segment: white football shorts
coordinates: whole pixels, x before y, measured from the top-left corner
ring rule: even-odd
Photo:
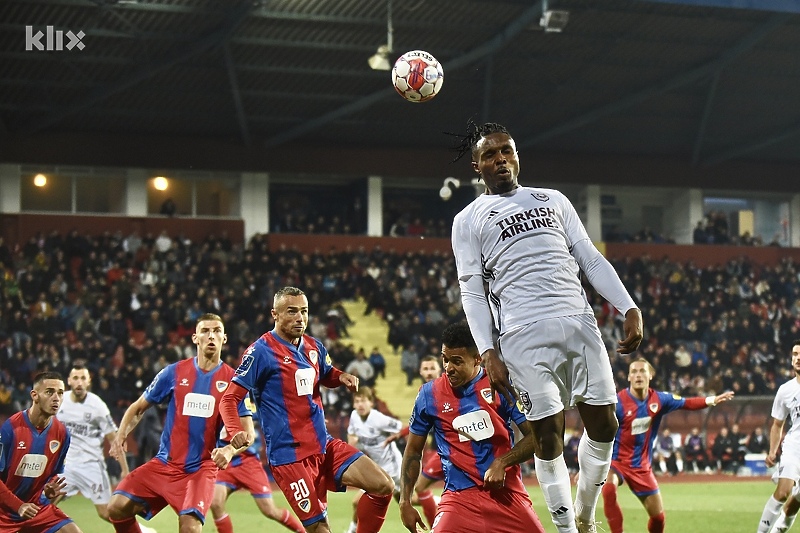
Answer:
[[[800,487],[797,482],[800,482],[800,447],[796,444],[790,445],[785,440],[782,446],[781,455],[772,476],[773,482],[777,483],[780,478],[790,479],[795,482],[795,486]]]
[[[573,407],[581,401],[591,405],[606,405],[615,404],[617,399],[611,364],[595,318],[591,313],[539,320],[507,332],[499,340],[500,353],[508,368],[512,383],[519,394],[519,405],[528,420],[539,420]]]
[[[79,493],[92,501],[94,505],[108,504],[111,497],[111,486],[105,462],[93,461],[88,461],[84,463],[65,463],[63,474],[67,483],[67,497],[71,497]]]

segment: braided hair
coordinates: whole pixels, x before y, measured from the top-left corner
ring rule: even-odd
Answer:
[[[454,145],[451,149],[457,153],[452,162],[458,161],[468,152],[473,152],[480,139],[494,133],[504,133],[510,135],[505,126],[497,123],[486,123],[478,125],[470,118],[467,125],[467,131],[466,135],[451,133],[447,134],[458,138],[458,144]]]

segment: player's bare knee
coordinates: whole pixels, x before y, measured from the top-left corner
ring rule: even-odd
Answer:
[[[134,513],[129,504],[131,500],[119,495],[113,495],[107,507],[107,513],[110,520],[122,520],[130,517],[134,515]]]
[[[185,515],[181,515],[179,518],[179,533],[202,533],[203,524],[197,516],[190,514]]]
[[[108,507],[108,505],[98,505],[97,507],[96,505],[96,510],[99,517],[103,520],[107,522],[110,522]]]

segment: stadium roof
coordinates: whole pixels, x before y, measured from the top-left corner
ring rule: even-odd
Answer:
[[[396,154],[444,151],[453,141],[442,132],[464,130],[468,118],[507,124],[522,150],[571,158],[666,158],[702,175],[716,168],[781,168],[774,189],[800,169],[800,22],[798,3],[784,0],[548,0],[394,0],[391,5],[394,58],[409,49],[425,49],[444,65],[445,79],[441,93],[429,103],[408,104],[391,89],[388,72],[369,69],[366,61],[387,38],[387,0],[3,0],[0,4],[0,157],[3,161],[191,165],[192,155],[172,160],[175,152],[196,150],[199,161],[232,162],[246,168],[318,170],[301,156],[308,149],[388,160],[399,156],[413,170],[414,160]],[[568,22],[561,32],[545,31],[540,23],[543,10],[568,11]],[[47,26],[62,33],[62,50],[47,51]],[[739,186],[759,187],[759,176],[752,176]],[[73,36],[83,30],[80,50]],[[290,153],[293,163],[281,160]]]

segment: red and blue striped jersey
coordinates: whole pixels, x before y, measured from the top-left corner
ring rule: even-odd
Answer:
[[[45,484],[55,475],[63,472],[64,462],[71,439],[69,432],[65,425],[54,416],[49,423],[42,431],[37,430],[31,422],[27,410],[16,413],[6,420],[0,428],[0,479],[20,500],[41,505],[48,503],[42,493]],[[12,518],[19,518],[16,513],[12,513]]]
[[[222,362],[214,369],[206,372],[199,368],[196,357],[177,362],[166,367],[158,373],[143,394],[146,400],[153,405],[168,402],[166,416],[157,458],[164,463],[170,463],[189,473],[195,472],[206,462],[211,462],[211,452],[215,447],[223,424],[218,408],[219,401],[228,386],[234,371],[230,366]],[[242,401],[239,407],[239,416],[249,416],[249,412]]]
[[[478,375],[466,385],[454,389],[445,375],[423,385],[417,396],[409,424],[410,433],[426,437],[432,428],[437,451],[441,458],[445,479],[444,490],[458,491],[474,487],[482,487],[485,473],[494,460],[508,452],[513,445],[513,433],[510,422],[520,424],[527,419],[515,405],[509,405],[503,395],[497,394],[492,403],[490,383],[484,370],[480,369]],[[507,469],[505,487],[510,490],[525,492],[519,464]]]
[[[319,388],[320,384],[333,388],[338,387],[341,371],[333,367],[328,352],[320,341],[308,335],[302,335],[298,347],[282,338],[273,330],[266,333],[245,350],[233,381],[251,392],[255,400],[260,422],[266,441],[269,463],[274,466],[296,462],[315,454],[325,453],[327,442],[331,438],[326,429],[324,411]]]
[[[617,393],[618,401],[616,408],[616,415],[619,423],[619,427],[614,443],[612,459],[622,462],[632,468],[650,469],[653,444],[658,432],[662,417],[668,413],[683,408],[693,410],[706,408],[705,398],[685,398],[665,392],[661,392],[650,388],[644,400],[640,400],[631,393],[630,389],[626,388]]]

